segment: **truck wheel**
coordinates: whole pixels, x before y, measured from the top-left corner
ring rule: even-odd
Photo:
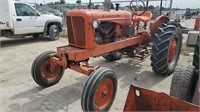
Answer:
[[[106,53],[108,54],[103,55],[104,58],[109,61],[115,61],[121,59],[122,53],[115,51],[117,52]]]
[[[56,53],[53,51],[48,51],[46,52],[45,52],[41,54],[37,57],[36,58],[33,63],[32,66],[31,70],[32,74],[32,76],[35,82],[39,85],[43,87],[48,87],[58,83],[62,77],[64,73],[64,68],[62,66],[58,65],[55,66],[55,68],[54,72],[51,72],[50,69],[50,56],[48,55]]]
[[[161,75],[165,75],[165,74],[169,75],[173,73],[177,64],[180,54],[180,52],[182,44],[182,32],[179,23],[175,22],[169,22],[168,24],[161,27],[159,29],[155,35],[155,38],[153,42],[152,52],[151,59],[151,65],[153,70],[157,73]]]
[[[49,29],[49,35],[51,40],[58,40],[59,38],[60,33],[59,29],[57,25],[51,25]]]
[[[114,100],[116,94],[117,88],[117,78],[115,73],[111,70],[107,68],[100,68],[96,70],[91,74],[84,87],[83,94],[82,92],[81,104],[83,111],[109,111],[110,108]]]
[[[171,81],[170,95],[183,100],[190,102],[192,101],[192,89],[193,83],[195,79],[194,67],[193,66],[189,66],[187,67],[177,67],[174,73],[173,74],[172,83]]]
[[[199,57],[200,59],[199,54],[199,39],[200,37],[198,37],[197,42],[196,46],[195,44],[195,49],[193,59],[193,64],[198,70],[199,68]]]

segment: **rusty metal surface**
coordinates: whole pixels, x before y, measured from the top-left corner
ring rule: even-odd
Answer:
[[[164,93],[160,93],[149,90],[139,87],[137,87],[133,85],[131,85],[126,102],[124,109],[124,111],[199,111],[200,107],[196,105],[180,100],[172,97]]]
[[[67,16],[67,27],[68,35],[68,39],[69,43],[75,43],[73,30],[72,26],[72,22],[71,17]]]
[[[169,20],[169,18],[165,16],[160,16],[156,18],[150,28],[150,32],[152,37],[154,37],[156,32],[157,32],[158,28],[164,23],[167,23]]]
[[[134,45],[139,44],[141,36],[140,38],[140,36],[136,36],[134,37],[125,39],[120,41],[114,42],[108,44],[102,45],[100,45],[92,49],[82,49],[71,46],[65,46],[57,48],[57,50],[64,49],[66,54],[68,55],[68,59],[71,60],[75,61],[73,62],[78,62],[89,58],[91,57],[100,56],[109,52],[118,50],[119,49],[120,49]]]
[[[195,28],[194,28],[196,31],[200,31],[200,17],[197,17],[195,23]]]
[[[67,20],[68,36],[69,43],[74,44],[78,45],[76,46],[80,46],[84,47],[86,43],[85,34],[85,22],[83,18],[81,17],[69,17],[68,15]]]
[[[73,25],[74,29],[73,30],[76,44],[79,46],[85,46],[86,42],[85,35],[85,22],[83,18],[81,17],[72,17]]]

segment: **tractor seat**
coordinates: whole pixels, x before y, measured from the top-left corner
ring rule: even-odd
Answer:
[[[142,21],[142,22],[146,23],[151,20],[152,16],[153,16],[151,12],[149,11],[145,11],[145,13],[143,15],[139,16],[134,16],[133,19],[134,22],[138,22]]]

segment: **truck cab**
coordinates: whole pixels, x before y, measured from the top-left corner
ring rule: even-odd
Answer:
[[[19,1],[7,0],[1,0],[0,3],[0,36],[8,37],[13,38],[19,37],[23,37],[31,35],[34,37],[38,37],[39,35],[46,36],[50,36],[48,37],[52,40],[56,40],[59,39],[59,34],[62,30],[62,18],[57,16],[47,15],[43,15],[41,14],[37,11],[30,5],[25,3],[17,2]]]

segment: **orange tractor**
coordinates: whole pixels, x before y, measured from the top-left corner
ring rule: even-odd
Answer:
[[[66,16],[67,20],[68,37],[69,45],[58,47],[56,52],[48,51],[43,53],[36,58],[32,65],[32,76],[37,84],[44,87],[48,87],[58,83],[64,74],[64,69],[68,68],[86,75],[90,77],[89,78],[85,85],[82,95],[81,103],[83,111],[98,111],[96,110],[106,111],[110,109],[115,97],[117,89],[117,78],[115,73],[108,68],[101,68],[99,65],[95,66],[91,66],[88,62],[91,57],[103,56],[106,60],[111,61],[119,60],[122,55],[135,56],[139,56],[142,60],[148,52],[147,45],[151,42],[153,42],[151,57],[151,61],[152,69],[157,73],[161,75],[170,75],[175,69],[175,67],[179,58],[182,41],[182,32],[179,23],[169,21],[168,17],[164,16],[158,17],[150,26],[150,30],[144,30],[147,28],[140,27],[140,22],[146,23],[150,21],[152,17],[152,13],[148,11],[145,11],[145,3],[141,0],[132,0],[130,3],[130,8],[131,12],[119,10],[119,4],[117,4],[115,10],[110,10],[110,0],[104,0],[104,10],[82,9],[76,9],[68,12]],[[137,5],[139,2],[143,6]]]

